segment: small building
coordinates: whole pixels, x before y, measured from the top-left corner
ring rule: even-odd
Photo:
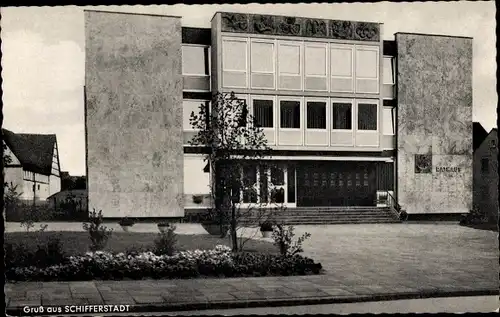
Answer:
[[[11,161],[4,165],[5,177],[5,182],[12,186],[17,186],[18,193],[21,193],[20,199],[26,201],[45,202],[49,196],[60,191],[61,187],[60,168],[60,164],[56,134],[33,134],[15,133],[6,129],[2,129],[3,142],[6,146],[4,156],[9,156]]]
[[[498,140],[497,129],[493,128],[474,151],[473,162],[473,204],[475,208],[487,215],[490,222],[498,222],[499,205],[498,196],[498,181],[499,177],[498,172]]]
[[[86,189],[72,189],[68,190],[64,190],[56,193],[48,197],[47,199],[49,203],[49,207],[54,209],[56,211],[67,208],[67,206],[74,208],[77,210],[87,210],[87,193]]]

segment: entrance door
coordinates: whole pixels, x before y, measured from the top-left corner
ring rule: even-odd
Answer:
[[[374,206],[376,197],[375,166],[369,163],[363,162],[308,162],[300,165],[297,173],[298,178],[297,180],[298,206]]]

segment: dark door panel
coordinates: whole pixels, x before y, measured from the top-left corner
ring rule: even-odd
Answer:
[[[376,190],[375,164],[367,162],[303,162],[298,165],[297,174],[297,206],[374,206],[375,202]]]

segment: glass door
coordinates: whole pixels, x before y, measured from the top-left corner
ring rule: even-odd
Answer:
[[[286,185],[287,177],[287,172],[286,168],[279,166],[271,166],[269,169],[270,182],[269,191],[270,203],[282,204],[288,201],[287,198],[287,183]]]

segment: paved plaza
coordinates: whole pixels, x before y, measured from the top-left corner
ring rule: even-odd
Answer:
[[[24,282],[6,284],[5,290],[8,307],[13,308],[28,305],[115,304],[144,305],[164,310],[189,309],[201,309],[213,307],[278,306],[293,302],[304,305],[311,304],[406,298],[477,295],[487,295],[498,294],[498,240],[496,232],[466,228],[453,223],[425,224],[369,224],[349,225],[297,226],[296,233],[310,232],[313,236],[304,243],[304,255],[322,263],[326,273],[320,276],[245,278],[172,280],[110,281],[31,283]],[[203,233],[203,229],[196,224],[179,224],[178,233]],[[134,230],[153,230],[155,226],[143,224]],[[59,230],[62,224],[52,224],[48,230]],[[6,232],[13,231],[12,224],[7,224]],[[247,235],[252,235],[251,230],[247,230]]]

